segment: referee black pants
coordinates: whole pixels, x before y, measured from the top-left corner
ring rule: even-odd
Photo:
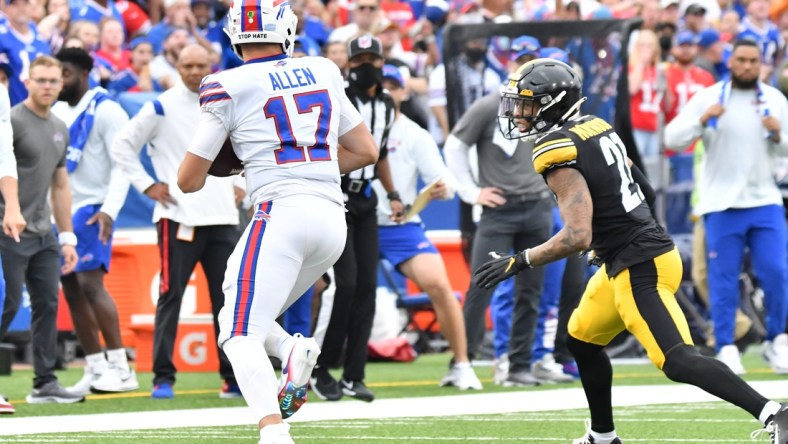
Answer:
[[[321,367],[332,368],[339,367],[343,348],[346,343],[346,352],[342,379],[348,381],[360,381],[364,379],[367,359],[367,345],[370,335],[374,316],[377,281],[377,268],[379,257],[379,246],[377,216],[376,212],[377,198],[374,191],[366,198],[363,189],[360,193],[348,193],[346,220],[348,230],[345,248],[341,256],[333,267],[336,287],[330,320],[328,324],[318,361]]]
[[[224,297],[222,288],[227,261],[240,236],[239,227],[232,225],[222,225],[194,227],[193,237],[191,241],[177,239],[179,223],[168,219],[162,219],[157,223],[158,241],[161,263],[159,297],[157,303],[155,319],[153,361],[154,385],[165,383],[174,384],[176,371],[173,361],[173,354],[183,294],[194,269],[198,262],[202,265],[207,279],[211,301],[215,336],[213,343],[216,347],[219,330],[217,317],[224,303]],[[224,352],[219,347],[220,374],[222,378],[235,382],[232,367]]]

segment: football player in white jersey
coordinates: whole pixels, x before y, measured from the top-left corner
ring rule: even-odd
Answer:
[[[336,65],[328,59],[313,57],[291,59],[297,19],[286,0],[235,1],[229,12],[226,27],[235,51],[244,59],[244,66],[205,77],[200,92],[201,113],[198,128],[179,171],[178,186],[186,193],[202,188],[211,165],[229,134],[236,155],[243,163],[248,191],[255,204],[255,214],[228,261],[224,284],[225,304],[219,316],[220,329],[219,342],[231,362],[244,397],[259,420],[261,444],[293,444],[283,417],[289,417],[305,401],[307,381],[320,351],[314,339],[289,336],[274,320],[315,282],[338,258],[344,249],[346,230],[340,174],[377,162],[377,145],[354,107],[345,96],[343,80]],[[283,373],[279,387],[266,353],[283,360]]]

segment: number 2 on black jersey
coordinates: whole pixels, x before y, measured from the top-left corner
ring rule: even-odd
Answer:
[[[634,181],[631,175],[631,172],[627,165],[625,147],[619,136],[615,133],[612,133],[599,139],[600,146],[608,166],[616,164],[621,179],[620,192],[624,209],[628,213],[636,208],[645,200],[640,188]],[[634,191],[631,190],[634,184]]]

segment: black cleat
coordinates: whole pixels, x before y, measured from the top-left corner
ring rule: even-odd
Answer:
[[[374,394],[366,387],[362,381],[345,381],[343,378],[340,382],[341,389],[343,394],[367,402],[372,402],[374,399]]]
[[[321,399],[325,401],[337,401],[341,399],[343,395],[338,383],[330,374],[326,368],[315,366],[310,379],[310,385],[315,394]]]
[[[788,444],[788,403],[783,403],[778,411],[767,425],[765,429],[769,434],[771,439],[771,444]],[[757,433],[761,431],[756,431]]]

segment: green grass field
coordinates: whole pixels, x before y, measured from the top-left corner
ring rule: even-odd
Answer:
[[[583,434],[587,410],[579,410],[442,417],[395,418],[383,420],[348,420],[293,423],[291,432],[297,443],[406,443],[420,441],[432,443],[481,442],[508,442],[567,443]],[[658,443],[750,442],[750,433],[759,426],[747,413],[722,402],[628,407],[616,409],[617,430],[625,442]],[[32,373],[26,370],[15,370],[13,376],[0,378],[0,391],[8,396],[18,410],[14,417],[187,409],[244,405],[243,400],[220,400],[217,395],[220,382],[215,374],[178,374],[175,400],[152,400],[149,396],[151,374],[138,374],[142,387],[139,392],[116,396],[90,396],[87,402],[74,405],[28,405],[23,400],[30,388]],[[111,443],[143,442],[148,443],[256,443],[256,426],[250,426],[179,428],[169,429],[0,436],[0,442],[48,442]],[[421,396],[464,395],[455,389],[437,387],[437,383],[446,371],[447,355],[422,355],[413,364],[373,363],[368,366],[368,384],[379,399],[412,398],[416,404]],[[616,366],[614,385],[643,385],[670,384],[651,364]],[[485,385],[484,393],[522,391],[522,403],[529,403],[528,391],[572,387],[579,387],[579,383],[534,388],[508,389],[492,385],[490,367],[478,367],[477,372]],[[747,381],[786,379],[772,374],[755,350],[744,357],[744,363],[748,370]],[[75,382],[83,372],[75,367],[58,374],[64,386]],[[310,403],[322,402],[311,394]],[[764,434],[757,442],[769,442]],[[4,418],[0,418],[0,434]]]

